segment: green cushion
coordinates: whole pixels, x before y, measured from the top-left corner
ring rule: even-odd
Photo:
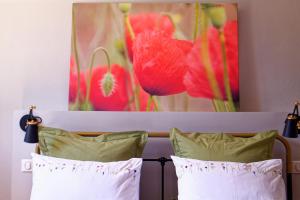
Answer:
[[[105,134],[95,137],[86,137],[70,132],[60,129],[45,127],[41,126],[39,129],[39,144],[42,154],[44,155],[68,159],[87,161],[94,161],[109,162],[114,161],[127,160],[134,157],[141,157],[144,147],[147,141],[148,134],[144,131],[118,132],[117,133]]]
[[[195,159],[201,160],[218,161],[245,162],[244,163],[260,161],[270,159],[272,158],[272,153],[273,149],[274,141],[278,132],[273,130],[272,131],[260,132],[255,135],[255,136],[247,138],[237,137],[230,135],[222,133],[196,133],[186,134],[175,128],[171,130],[170,137],[171,142],[176,156]]]

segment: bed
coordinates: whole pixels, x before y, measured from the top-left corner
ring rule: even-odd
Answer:
[[[170,154],[168,155],[164,154],[160,156],[154,157],[148,157],[147,152],[151,147],[151,142],[154,142],[158,139],[165,139],[169,138],[169,132],[149,132],[149,144],[147,144],[145,151],[143,155],[143,162],[144,160],[143,169],[141,175],[141,199],[143,199],[143,194],[145,191],[149,191],[149,184],[144,183],[143,179],[148,179],[152,177],[156,177],[156,181],[155,186],[152,187],[160,187],[160,199],[177,199],[177,184],[174,183],[174,177],[176,177],[174,167],[170,158]],[[287,140],[282,137],[278,135],[276,138],[276,145],[280,145],[284,148],[283,165],[283,171],[284,177],[286,184],[286,194],[288,200],[292,200],[292,186],[291,165],[290,167],[291,159],[291,150]],[[109,133],[107,132],[76,132],[80,135],[86,137],[95,137],[101,135]],[[246,138],[254,136],[254,133],[226,133],[237,137],[241,137]],[[149,171],[150,166],[153,174],[144,174],[143,171],[148,168]],[[39,153],[41,152],[38,144],[36,147],[36,152]],[[166,140],[165,143],[169,143]],[[278,154],[274,156],[278,157]],[[159,177],[159,182],[157,179]]]

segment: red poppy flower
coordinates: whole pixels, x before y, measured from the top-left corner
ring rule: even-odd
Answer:
[[[187,57],[186,61],[189,65],[188,71],[184,79],[184,83],[186,87],[188,94],[194,97],[215,98],[213,93],[202,62],[200,53],[202,49],[201,48],[201,41],[199,38],[190,52]],[[225,42],[226,56],[229,74],[230,86],[234,101],[238,101],[239,95],[239,83],[238,76],[239,78],[238,61],[238,42],[237,25],[237,21],[230,21],[225,24],[224,29]],[[225,94],[224,77],[224,67],[222,57],[222,47],[219,38],[218,34],[218,30],[212,27],[208,30],[209,50],[210,58],[213,70],[215,74],[217,81],[219,87],[222,94],[224,100],[227,99]]]
[[[151,95],[156,95],[160,96],[169,95],[180,93],[185,91],[185,87],[183,83],[183,78],[187,70],[187,64],[185,61],[185,56],[190,50],[192,46],[191,42],[187,41],[172,39],[161,32],[155,31],[157,32],[147,32],[137,35],[133,48],[134,54],[133,66],[134,64],[134,71],[139,82],[142,87],[145,91]]]
[[[94,110],[111,111],[123,111],[128,104],[127,83],[128,74],[124,68],[116,64],[111,66],[111,74],[114,81],[112,90],[108,96],[103,93],[103,78],[107,73],[107,66],[98,66],[92,70],[91,85],[90,98],[89,96],[90,101],[93,106]]]
[[[136,38],[140,33],[142,33],[146,31],[158,31],[158,30],[162,32],[167,36],[171,37],[173,35],[174,31],[175,30],[172,22],[169,17],[155,13],[142,13],[140,14],[130,15],[129,18],[130,23]],[[133,58],[133,54],[132,49],[133,42],[130,35],[127,27],[125,27],[125,35],[127,48],[129,57],[132,61]]]
[[[74,103],[75,102],[78,91],[78,85],[77,78],[78,76],[76,70],[73,68],[76,68],[76,65],[73,58],[71,56],[70,63],[70,67],[69,84],[69,101],[70,103]],[[86,93],[86,85],[85,76],[83,72],[81,72],[80,75],[80,93],[81,91],[80,99],[78,100],[82,101],[84,100]]]

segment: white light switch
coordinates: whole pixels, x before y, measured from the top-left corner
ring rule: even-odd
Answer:
[[[32,160],[30,159],[22,159],[21,162],[21,171],[24,172],[31,172],[32,170]]]

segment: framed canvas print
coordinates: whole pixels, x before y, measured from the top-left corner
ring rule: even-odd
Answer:
[[[186,112],[211,111],[237,111],[239,107],[239,81],[237,5],[230,3],[201,3],[197,2],[189,3],[180,2],[158,3],[106,3],[73,3],[72,30],[72,43],[70,63],[69,86],[69,110],[120,111],[182,111]]]

